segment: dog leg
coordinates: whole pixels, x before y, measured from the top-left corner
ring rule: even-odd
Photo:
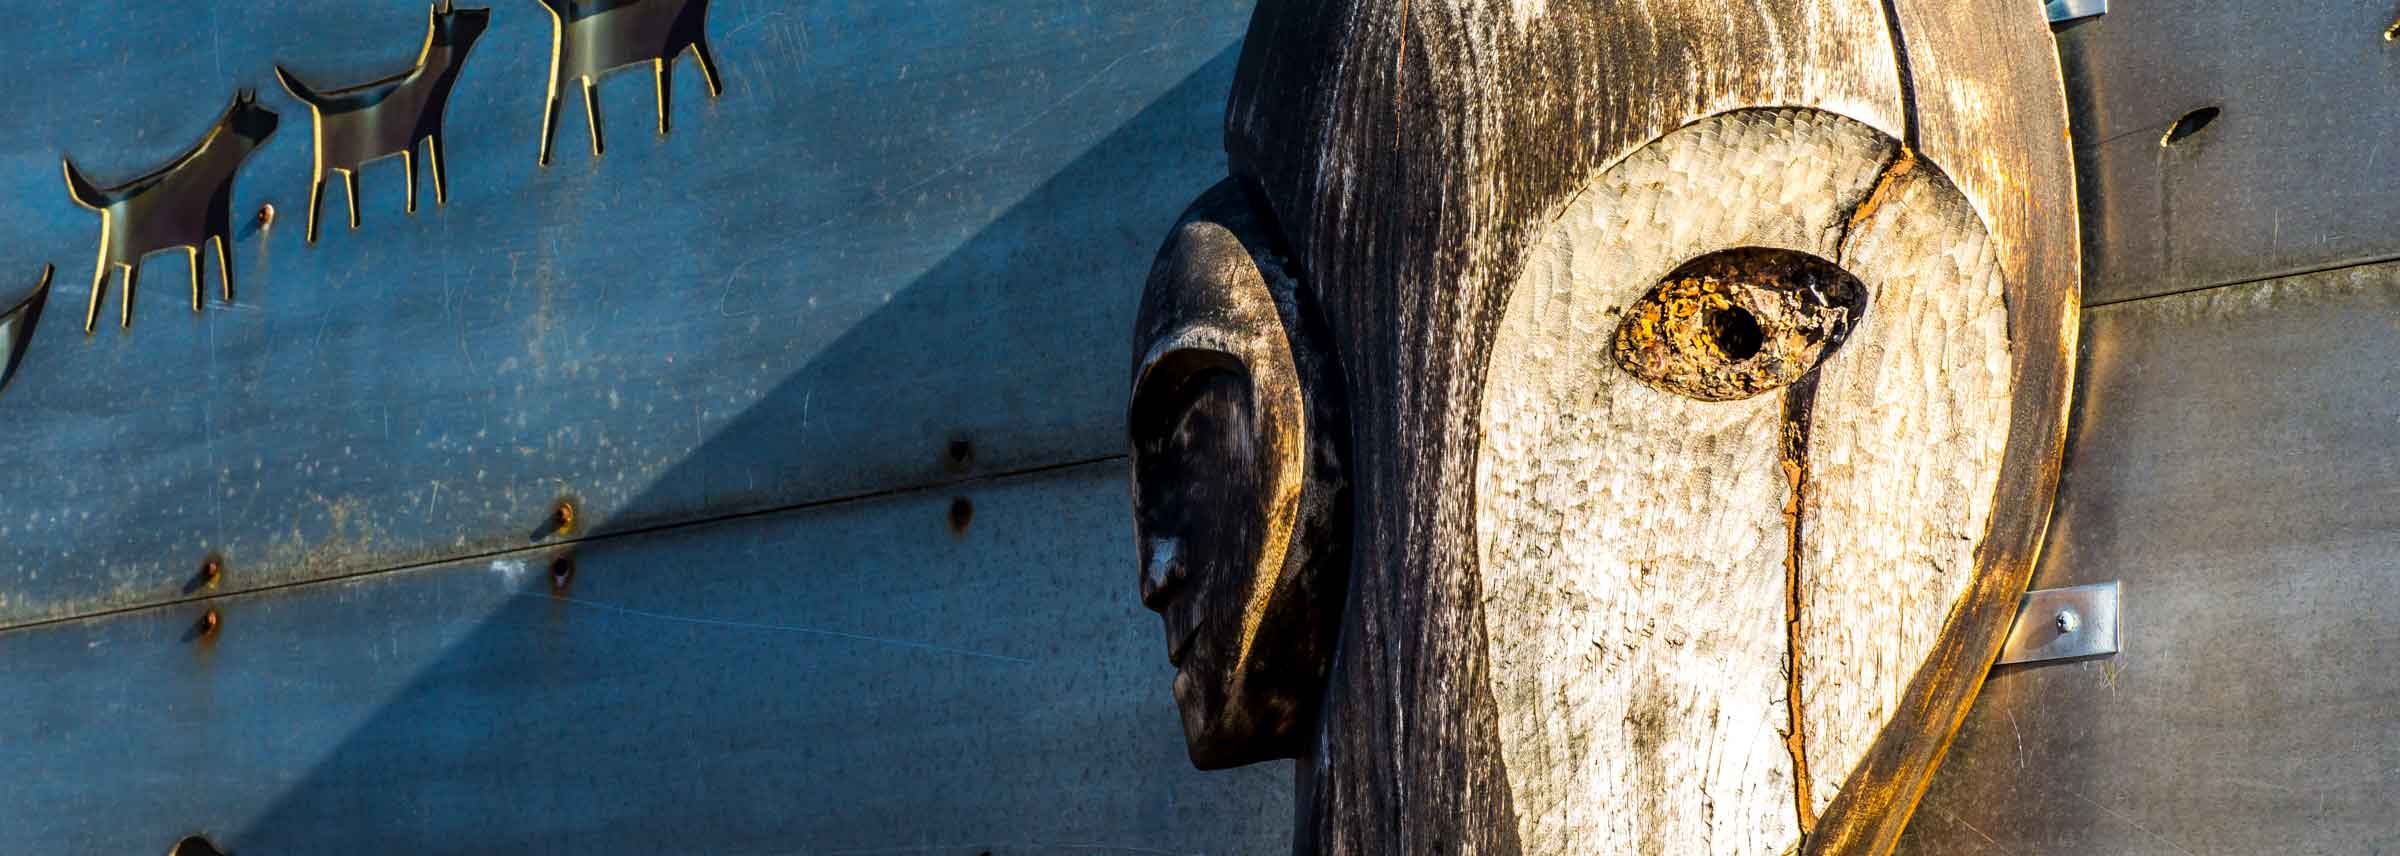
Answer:
[[[192,311],[196,314],[202,312],[202,297],[201,268],[202,264],[199,245],[187,245],[185,248],[190,270],[191,304]]]
[[[325,183],[324,176],[320,172],[314,179],[311,186],[306,228],[306,243],[313,245],[318,239],[319,215]]]
[[[349,226],[351,230],[356,231],[361,225],[358,179],[358,171],[354,169],[342,171],[348,200]]]
[[[691,47],[703,76],[707,88],[712,99],[722,95],[722,86],[716,61],[705,39],[695,41]]]
[[[406,194],[405,213],[412,215],[417,211],[418,186],[417,175],[414,158],[414,144],[400,153],[402,159],[406,184]]]
[[[670,128],[670,110],[672,86],[671,79],[671,58],[653,59],[655,85],[657,96],[658,131],[661,136],[668,135]]]
[[[220,270],[221,290],[221,299],[230,304],[234,298],[234,271],[230,264],[229,247],[231,241],[230,228],[212,237],[217,262]]]
[[[551,161],[551,151],[555,133],[560,100],[557,82],[554,80],[545,109],[540,144],[539,166],[548,166]]]
[[[591,135],[592,150],[595,157],[601,156],[604,152],[600,106],[595,79],[587,77],[582,79],[582,88],[587,114],[587,122]]]
[[[123,266],[123,277],[120,296],[120,324],[122,329],[130,329],[130,306],[138,285],[139,258]]]
[[[443,148],[442,138],[438,132],[426,138],[428,162],[437,202],[437,206],[446,206],[446,179],[444,171]]]
[[[103,298],[111,267],[106,252],[106,243],[104,234],[101,253],[97,262],[87,309],[87,313],[84,327],[87,334],[93,333],[96,328],[96,317]]]

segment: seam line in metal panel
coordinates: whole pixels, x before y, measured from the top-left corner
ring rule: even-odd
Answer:
[[[353,581],[373,576],[531,554],[551,553],[563,548],[764,517],[1038,475],[1125,460],[1130,456],[1119,453],[895,488],[884,489],[574,537],[562,538],[524,546],[401,563],[327,576],[281,582],[181,598],[109,608],[75,615],[55,617],[0,627],[0,635],[42,627],[309,586]]]
[[[2156,293],[2096,302],[2085,303],[2086,309],[2194,294],[2200,292],[2345,270],[2400,262],[2400,253],[2353,261],[2339,262],[2316,267],[2297,269],[2249,278]]]

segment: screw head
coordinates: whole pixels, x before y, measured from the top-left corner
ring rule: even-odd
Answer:
[[[257,221],[262,228],[271,228],[276,216],[276,210],[272,204],[262,204],[257,214]]]
[[[2060,634],[2072,634],[2080,630],[2081,620],[2080,615],[2072,609],[2061,609],[2054,617],[2054,624]]]

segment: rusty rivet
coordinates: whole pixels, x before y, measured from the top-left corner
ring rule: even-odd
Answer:
[[[221,628],[222,621],[219,612],[213,608],[204,613],[199,624],[201,635],[204,639],[213,639]]]
[[[257,221],[262,229],[271,228],[276,216],[276,211],[272,204],[262,204],[256,216]]]
[[[214,589],[221,580],[223,571],[221,557],[215,554],[210,554],[204,558],[199,571],[200,578],[204,586]]]
[[[565,554],[554,558],[550,566],[551,593],[555,596],[564,596],[570,592],[576,569],[576,564],[572,554]]]
[[[949,508],[948,516],[949,526],[954,535],[962,536],[967,532],[974,515],[974,507],[972,501],[965,497],[959,497],[954,499]]]
[[[577,511],[572,499],[560,499],[555,505],[548,521],[550,535],[564,535],[573,531],[576,524]]]

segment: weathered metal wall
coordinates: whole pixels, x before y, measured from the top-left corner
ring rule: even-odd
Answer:
[[[2292,4],[2269,9],[2200,0],[2129,3],[2058,33],[2073,109],[2085,217],[2088,303],[2077,397],[2056,518],[2035,587],[2123,580],[2123,652],[2103,661],[2003,667],[1993,674],[1914,818],[1904,854],[2368,854],[2400,852],[2400,674],[2393,605],[2400,602],[2400,264],[2400,220],[2395,220],[2394,131],[2400,129],[2400,51],[2389,40],[2395,8],[2378,0]],[[2169,146],[2161,142],[2175,120],[2214,107],[2214,120]]]
[[[1120,454],[1125,331],[1149,255],[1182,204],[1223,173],[1220,124],[1244,3],[907,1],[807,5],[719,0],[710,26],[728,91],[712,103],[685,65],[670,137],[655,136],[647,76],[634,70],[603,87],[611,148],[595,161],[570,98],[553,167],[534,167],[548,24],[535,3],[501,0],[451,108],[451,202],[404,217],[396,163],[368,169],[362,231],[341,229],[338,191],[319,246],[300,242],[309,158],[306,110],[274,88],[271,61],[327,83],[368,78],[406,64],[423,33],[423,6],[270,0],[241,7],[26,6],[0,35],[17,84],[1,89],[0,292],[57,262],[60,286],[25,369],[0,405],[0,626],[0,833],[25,852],[150,852],[198,830],[242,852],[1278,852],[1288,833],[1288,767],[1197,774],[1184,760],[1153,620],[1133,600]],[[2078,143],[2091,303],[2059,515],[2036,586],[2124,580],[2126,651],[2107,661],[2003,668],[1986,687],[1902,847],[1910,853],[2370,853],[2400,850],[2400,681],[2389,609],[2400,589],[2400,271],[2400,254],[2388,141],[2400,102],[2388,4],[2363,0],[2262,8],[2177,0],[2130,5],[2060,32]],[[179,257],[153,260],[131,331],[77,329],[98,218],[67,203],[56,160],[64,152],[100,178],[128,177],[184,149],[240,84],[257,87],[285,124],[237,183],[237,215],[276,205],[274,228],[241,230],[236,304],[189,314]],[[566,538],[534,536],[557,497],[578,499],[582,529]],[[2171,122],[2209,106],[2215,121],[2172,146],[2159,145]],[[207,553],[226,556],[217,588],[192,586]],[[564,597],[552,597],[550,568],[564,554],[575,568]]]
[[[592,158],[577,98],[565,104],[553,166],[535,166],[552,26],[533,0],[500,0],[449,107],[450,204],[403,215],[400,162],[377,161],[363,175],[362,230],[346,231],[338,180],[318,245],[302,242],[312,154],[308,110],[276,86],[274,62],[328,86],[405,69],[425,36],[426,3],[275,0],[233,8],[68,4],[22,16],[0,39],[21,83],[1,90],[0,251],[0,289],[30,286],[43,261],[60,265],[59,290],[0,416],[12,459],[0,483],[0,626],[177,600],[206,552],[224,553],[232,591],[524,546],[560,495],[579,499],[588,534],[873,492],[958,476],[949,441],[970,442],[975,473],[1120,454],[1124,351],[1133,300],[1160,235],[1192,195],[1223,175],[1221,111],[1248,4],[1049,0],[995,4],[933,0],[832,4],[715,2],[710,24],[727,91],[712,102],[687,56],[676,79],[674,132],[657,136],[650,74],[636,67],[603,82],[608,154]],[[186,149],[240,86],[256,87],[283,125],[238,176],[233,206],[241,219],[272,203],[280,214],[271,230],[240,229],[236,304],[190,313],[181,254],[152,257],[130,329],[78,330],[100,218],[71,204],[59,174],[62,152],[103,182],[135,176]]]
[[[1186,761],[1155,622],[1134,602],[1121,456],[1125,342],[1150,255],[1186,201],[1222,176],[1221,115],[1248,3],[1059,0],[808,4],[718,0],[708,26],[727,90],[712,102],[688,56],[675,76],[673,134],[656,135],[650,74],[634,68],[603,83],[608,151],[595,159],[571,89],[551,167],[535,166],[550,41],[550,19],[533,0],[499,0],[448,112],[449,204],[404,215],[399,161],[366,168],[361,230],[347,231],[337,179],[317,246],[303,243],[311,154],[309,111],[276,87],[273,62],[328,87],[406,68],[426,33],[425,3],[272,1],[247,4],[20,4],[0,42],[13,74],[0,106],[0,293],[56,262],[60,281],[23,371],[0,404],[0,698],[0,838],[27,852],[156,852],[198,830],[238,852],[1261,852],[1283,848],[1290,822],[1288,765],[1203,776]],[[255,87],[283,124],[235,183],[237,299],[191,314],[181,254],[152,257],[128,329],[79,329],[100,218],[68,202],[59,156],[108,183],[154,167],[192,144],[240,86]],[[575,532],[539,533],[561,496],[578,503]],[[551,597],[550,563],[573,550],[570,599]],[[214,588],[194,576],[209,553],[224,557]]]

